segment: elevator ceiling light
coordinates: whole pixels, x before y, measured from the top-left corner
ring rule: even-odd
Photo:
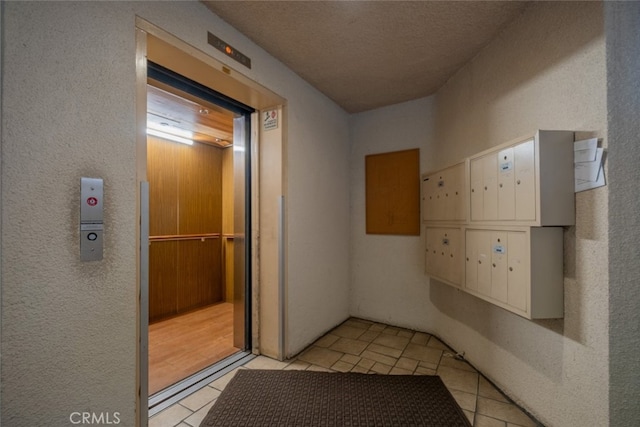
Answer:
[[[147,134],[172,141],[181,143],[189,145],[193,145],[193,133],[191,132],[162,123],[148,122],[147,125]]]

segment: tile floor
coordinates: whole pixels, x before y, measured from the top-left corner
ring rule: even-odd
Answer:
[[[467,362],[456,359],[455,352],[433,336],[423,333],[353,318],[337,327],[318,340],[294,359],[282,362],[262,356],[257,357],[239,369],[289,369],[388,374],[439,375],[475,427],[535,427],[541,425],[512,403]],[[231,372],[149,419],[149,427],[197,427],[236,371]]]

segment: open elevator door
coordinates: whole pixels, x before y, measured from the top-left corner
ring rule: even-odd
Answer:
[[[233,343],[240,351],[150,396],[149,401],[149,414],[152,415],[172,404],[186,394],[209,383],[214,378],[242,363],[247,357],[251,357],[248,352],[251,342],[251,301],[250,292],[252,256],[251,251],[251,159],[250,155],[251,117],[253,109],[159,65],[148,61],[148,82],[153,86],[160,87],[173,93],[194,100],[200,99],[233,113],[233,231],[231,235],[220,234],[222,238],[231,240],[233,249]]]
[[[251,261],[251,184],[251,169],[250,146],[251,124],[250,116],[245,114],[234,117],[233,134],[234,141],[233,150],[234,174],[234,290],[233,304],[234,322],[234,346],[245,350],[249,350],[251,339],[251,315],[250,298],[252,278]]]

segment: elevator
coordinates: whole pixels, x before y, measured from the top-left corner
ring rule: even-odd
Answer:
[[[136,403],[140,425],[146,425],[149,417],[261,354],[280,359],[285,356],[286,226],[286,100],[230,66],[211,57],[209,53],[184,42],[142,18],[136,18],[136,77],[136,158],[140,217],[138,266],[139,290],[138,368],[137,373],[138,399]],[[222,230],[178,228],[181,224],[179,215],[186,207],[177,202],[175,217],[167,222],[177,224],[174,230],[151,230],[152,212],[167,207],[153,205],[153,167],[147,168],[155,147],[149,148],[155,135],[150,136],[148,124],[154,122],[166,130],[166,126],[184,127],[163,117],[172,112],[167,97],[181,103],[188,101],[199,105],[191,114],[202,118],[201,109],[223,114],[227,135],[213,134],[209,145],[222,150]],[[186,360],[171,360],[171,355],[154,356],[154,329],[170,330],[166,323],[200,316],[207,317],[206,310],[226,307],[228,323],[232,324],[232,339],[226,338],[236,352],[209,366],[183,378],[169,379],[152,389],[153,361],[173,362],[174,366],[187,366]],[[178,255],[171,254],[170,246],[214,246],[209,250],[217,261],[215,240],[219,240],[221,290],[206,289],[202,294],[167,303],[165,296],[179,293]],[[206,338],[184,337],[191,350],[203,350],[215,339],[212,333],[203,330]],[[184,261],[188,275],[205,277],[212,272],[200,270],[198,256]],[[219,125],[209,126],[207,132],[201,132],[194,126],[184,138],[196,141],[189,148],[197,147],[199,134],[221,130]],[[155,293],[157,269],[165,269],[172,261],[176,269],[165,275],[159,288],[166,293]],[[170,163],[174,162],[174,175],[182,161],[174,148],[169,148]],[[151,117],[150,99],[157,95],[157,112],[160,117]],[[151,251],[163,253],[168,261],[153,261]],[[262,121],[267,116],[271,119],[277,115],[279,121],[268,126]],[[188,185],[180,194],[192,192],[197,186]],[[166,186],[180,187],[175,181],[168,180]],[[232,178],[232,191],[225,188]],[[223,301],[210,303],[212,296]],[[157,306],[151,303],[150,298],[158,299]],[[231,228],[227,219],[233,217]]]
[[[251,109],[204,86],[150,61],[148,65],[147,98],[147,166],[149,221],[148,253],[149,267],[148,322],[148,393],[150,397],[150,408],[179,394],[206,374],[238,359],[249,349],[250,326],[249,287],[251,253],[244,240],[251,235],[250,224],[246,219],[250,216],[249,160],[246,148],[249,144]]]

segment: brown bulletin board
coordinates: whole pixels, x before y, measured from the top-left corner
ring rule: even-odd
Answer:
[[[411,235],[420,235],[420,185],[419,162],[419,148],[402,151],[369,155],[365,157],[366,191],[366,234]]]

